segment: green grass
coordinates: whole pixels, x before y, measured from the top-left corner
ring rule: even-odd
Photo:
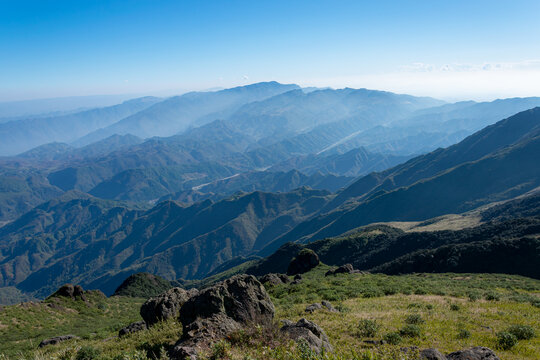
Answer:
[[[86,294],[88,302],[79,300],[75,301],[67,298],[52,298],[40,303],[36,302],[7,306],[0,312],[0,353],[9,356],[15,356],[26,355],[34,351],[42,340],[55,336],[72,334],[80,337],[84,340],[103,339],[117,334],[118,330],[132,322],[140,320],[139,309],[144,300],[139,298],[119,297],[105,298],[95,293]]]
[[[276,307],[276,325],[271,329],[256,328],[237,333],[208,349],[205,359],[346,360],[381,360],[401,358],[400,347],[416,346],[420,348],[435,347],[446,353],[473,346],[486,346],[494,350],[502,360],[531,360],[540,358],[540,307],[535,305],[540,296],[540,281],[519,276],[488,274],[419,274],[396,276],[373,274],[358,274],[323,277],[329,267],[322,265],[303,276],[304,280],[298,285],[278,285],[268,289]],[[0,324],[10,324],[8,329],[0,328],[0,336],[9,341],[0,344],[9,359],[73,359],[83,346],[92,355],[92,348],[98,352],[97,359],[162,359],[166,350],[171,348],[181,335],[181,325],[175,321],[161,323],[150,329],[121,338],[115,337],[120,327],[138,319],[138,307],[143,300],[113,297],[104,301],[107,310],[102,310],[98,306],[74,309],[79,313],[57,312],[36,304],[33,316],[20,306],[10,306],[0,313]],[[326,354],[321,358],[282,336],[278,331],[280,319],[295,320],[305,317],[317,323],[326,331],[335,350],[334,354]],[[73,333],[84,338],[36,351],[37,343],[46,336]],[[328,299],[340,312],[334,313],[322,309],[310,315],[304,311],[306,305]],[[504,349],[497,334],[510,331],[518,333],[522,339],[513,346]],[[374,345],[372,340],[376,340],[393,339],[396,344]],[[404,359],[415,359],[416,353],[412,352]]]

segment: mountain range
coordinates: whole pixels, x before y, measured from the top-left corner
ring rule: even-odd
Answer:
[[[353,179],[336,173],[359,174],[353,170],[382,163],[381,168],[390,167],[395,155],[373,154],[363,148],[343,153],[298,155],[275,162],[276,169],[255,170],[254,166],[270,158],[279,159],[281,154],[271,150],[301,135],[267,145],[261,134],[236,129],[227,121],[213,122],[169,138],[158,138],[119,147],[108,154],[95,157],[81,155],[66,168],[64,161],[54,157],[40,170],[58,168],[48,173],[47,178],[62,195],[40,205],[0,228],[0,285],[40,297],[67,281],[110,292],[131,273],[143,271],[156,274],[169,279],[201,279],[242,259],[269,256],[289,243],[302,244],[355,232],[367,224],[382,222],[422,222],[442,215],[463,213],[492,203],[510,200],[534,192],[540,185],[540,168],[537,163],[540,152],[540,107],[524,111],[485,127],[454,145],[414,157],[401,164]],[[459,244],[472,244],[473,240],[484,241],[505,226],[508,241],[539,233],[534,210],[526,215],[526,207],[507,219],[507,225],[489,225],[481,230],[482,237],[466,232],[428,238],[441,240],[431,247],[435,258],[441,257],[444,249],[436,249],[456,243],[445,239],[460,238]],[[411,236],[391,230],[385,241],[373,241],[372,255],[387,251],[391,256],[365,267],[390,272],[397,272],[424,247],[413,247],[398,253],[395,246]],[[161,184],[168,194],[153,206],[147,202],[133,202],[134,198],[158,189]],[[34,158],[27,153],[25,158],[9,159],[14,169],[31,171]],[[203,181],[219,177],[224,179],[200,183],[188,178],[205,166],[208,172],[220,170]],[[163,179],[177,179],[179,188],[187,182],[192,187],[176,193]],[[298,186],[328,182],[332,176],[332,184],[315,189]],[[528,216],[522,225],[511,223],[518,216]],[[261,158],[262,149],[268,149],[268,158]],[[279,166],[294,169],[278,173]],[[398,106],[401,112],[418,111],[404,108]],[[375,106],[371,111],[381,120]],[[112,143],[120,144],[119,138],[113,138]],[[330,125],[324,122],[313,129]],[[152,196],[161,196],[157,190]],[[389,232],[382,228],[375,231]]]

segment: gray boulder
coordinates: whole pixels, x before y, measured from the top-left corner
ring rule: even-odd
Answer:
[[[352,273],[359,272],[355,270],[354,269],[352,265],[353,264],[347,264],[343,265],[338,267],[338,268],[331,270],[327,271],[325,274],[325,276],[334,275],[342,273],[350,274]]]
[[[290,281],[289,277],[287,275],[283,274],[274,273],[270,273],[265,275],[260,278],[260,282],[264,284],[269,284],[274,286],[289,283]]]
[[[86,301],[85,295],[84,297],[85,292],[81,286],[80,285],[66,284],[62,286],[55,292],[55,293],[50,296],[50,298],[57,297],[64,297],[74,299],[74,300],[78,298],[84,301]]]
[[[305,273],[315,267],[320,263],[318,255],[313,251],[309,249],[302,249],[295,258],[292,259],[288,266],[287,275],[293,275]]]
[[[183,336],[177,343],[171,354],[173,359],[189,359],[186,349],[203,349],[233,332],[254,325],[270,326],[273,321],[275,310],[270,298],[264,287],[253,275],[237,275],[202,291],[185,302],[181,308],[179,318],[183,327]]]
[[[484,347],[472,347],[474,348],[463,350],[458,351],[452,353],[447,356],[447,360],[501,360],[497,356],[491,349]]]
[[[140,322],[135,322],[123,328],[119,331],[119,336],[121,337],[131,333],[132,333],[140,331],[148,329],[147,328],[145,321],[138,321]]]
[[[193,289],[187,290],[176,287],[146,301],[140,308],[140,314],[146,323],[148,327],[162,321],[177,317],[182,306],[189,298],[197,294],[199,290]]]
[[[420,360],[447,360],[447,358],[436,349],[432,348],[427,348],[429,349],[425,349],[420,352]]]
[[[305,308],[305,312],[313,313],[314,312],[317,310],[322,309],[322,305],[318,303],[315,303],[310,305]]]
[[[313,313],[314,312],[317,310],[319,310],[325,308],[329,311],[332,312],[338,312],[338,310],[334,308],[330,302],[323,300],[320,304],[318,303],[314,303],[310,305],[305,308],[305,312]]]
[[[328,311],[333,312],[338,312],[338,310],[334,308],[330,302],[323,300],[321,303],[321,305],[327,309]]]
[[[316,324],[302,317],[297,323],[288,322],[279,330],[297,342],[305,342],[311,350],[319,354],[323,351],[332,352],[333,350],[328,338],[323,329]]]
[[[80,338],[74,335],[62,335],[64,336],[59,336],[43,340],[37,347],[41,348],[45,346],[58,344],[58,343],[73,339],[78,339]]]

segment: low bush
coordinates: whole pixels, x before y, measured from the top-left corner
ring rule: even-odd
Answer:
[[[406,324],[399,332],[401,336],[413,338],[416,337],[420,337],[421,333],[421,329],[418,325],[414,324]]]
[[[466,339],[471,337],[471,332],[468,330],[464,329],[460,329],[458,332],[457,338],[460,339]]]
[[[391,332],[386,334],[385,334],[383,338],[384,341],[391,345],[398,345],[402,340],[400,333],[396,332]]]
[[[405,322],[407,324],[422,324],[425,322],[422,318],[420,314],[413,314],[406,317]]]
[[[366,319],[364,319],[359,322],[358,330],[359,328],[359,335],[362,337],[375,337],[377,334],[380,328],[380,324],[379,324],[374,320]]]
[[[84,346],[78,351],[76,356],[75,359],[78,360],[91,360],[98,359],[100,352],[99,350],[94,348],[90,346]]]
[[[515,346],[518,342],[518,340],[516,336],[508,332],[504,331],[503,332],[499,332],[497,335],[497,341],[499,348],[504,349],[502,350],[507,350]]]
[[[535,331],[531,326],[525,325],[513,325],[506,329],[506,333],[507,332],[514,335],[518,340],[529,340],[536,336]]]

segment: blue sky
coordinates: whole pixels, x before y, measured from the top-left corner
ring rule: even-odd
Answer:
[[[307,86],[364,87],[456,99],[540,95],[540,1],[338,1],[156,1],[106,1],[92,0],[50,1],[0,0],[0,101],[63,96],[99,94],[161,94],[217,87],[228,87],[260,81],[274,80]]]

